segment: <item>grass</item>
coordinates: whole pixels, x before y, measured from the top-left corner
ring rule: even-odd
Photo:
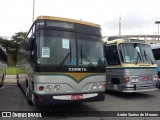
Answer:
[[[16,72],[16,68],[14,67],[10,67],[6,69],[6,75],[16,75],[17,73]]]
[[[6,69],[6,75],[16,75],[17,73],[20,74],[25,74],[26,73],[24,69],[16,69],[16,67],[10,67]]]
[[[7,60],[8,68],[6,70],[6,75],[16,75],[17,73],[20,74],[25,74],[26,73],[25,69],[20,68],[18,69],[14,66],[16,66],[16,63],[13,58],[14,54],[13,56],[13,52],[7,52]]]
[[[16,67],[15,66],[16,64],[13,58],[13,53],[9,52],[7,52],[7,63],[9,67],[6,69],[6,75],[16,75],[17,73]]]
[[[13,58],[13,53],[9,52],[7,52],[7,62],[10,67],[15,67],[16,63]]]

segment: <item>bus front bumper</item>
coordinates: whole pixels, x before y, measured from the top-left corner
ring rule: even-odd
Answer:
[[[124,92],[140,92],[147,91],[158,90],[158,88],[159,84],[157,83],[153,83],[151,84],[132,84],[128,85],[126,84],[120,87],[121,91]]]
[[[76,94],[60,95],[44,94],[46,95],[41,94],[43,95],[39,94],[35,94],[34,97],[35,98],[34,103],[37,106],[51,106],[65,104],[76,103],[89,102],[100,101],[104,101],[105,97],[105,93],[103,92],[99,93],[92,93]]]

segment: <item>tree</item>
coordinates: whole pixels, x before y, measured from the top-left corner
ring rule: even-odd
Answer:
[[[12,36],[11,39],[17,43],[21,43],[19,42],[23,41],[27,34],[27,32],[16,32],[18,33],[14,33],[16,34]]]
[[[18,48],[20,44],[25,38],[27,34],[27,32],[16,32],[18,33],[14,33],[16,34],[11,37],[12,41],[11,39],[10,44],[11,42],[10,46],[12,49],[13,50],[14,48],[13,57],[16,62],[16,60]]]
[[[18,32],[14,34],[11,38],[11,39],[10,41],[8,37],[0,37],[0,45],[6,50],[7,54],[9,57],[8,61],[9,63],[8,64],[12,66],[15,66],[16,62],[17,54],[18,47],[21,42],[21,40],[22,42],[27,34],[27,32]],[[11,61],[13,62],[10,62]],[[11,64],[12,63],[14,64]]]
[[[8,50],[10,45],[9,44],[9,40],[5,37],[0,37],[0,45],[7,51]]]

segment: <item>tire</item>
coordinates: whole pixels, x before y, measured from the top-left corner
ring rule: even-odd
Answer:
[[[29,87],[27,87],[26,94],[27,101],[29,105],[33,105],[32,101],[30,99]]]
[[[2,81],[6,80],[5,79],[5,74],[3,74],[2,77]]]
[[[2,75],[0,83],[0,87],[2,87],[3,81],[3,76],[5,75]]]
[[[32,101],[30,100],[29,96],[26,96],[28,104],[29,105],[33,105]]]
[[[0,87],[2,87],[2,85],[3,81],[0,82]]]

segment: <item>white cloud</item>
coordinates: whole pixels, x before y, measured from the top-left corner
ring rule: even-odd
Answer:
[[[103,35],[113,35],[118,34],[118,22],[120,13],[121,13],[122,21],[122,34],[152,34],[157,30],[157,26],[153,23],[155,22],[153,21],[160,20],[160,15],[159,13],[160,9],[159,4],[159,0],[35,0],[35,18],[40,15],[47,15],[65,17],[76,19],[82,19],[82,20],[100,24],[102,27],[102,31]],[[32,23],[32,6],[33,0],[1,0],[0,14],[1,16],[0,25],[1,27],[0,32],[0,36],[7,36],[11,37],[14,33],[21,31],[27,31],[31,25]]]

